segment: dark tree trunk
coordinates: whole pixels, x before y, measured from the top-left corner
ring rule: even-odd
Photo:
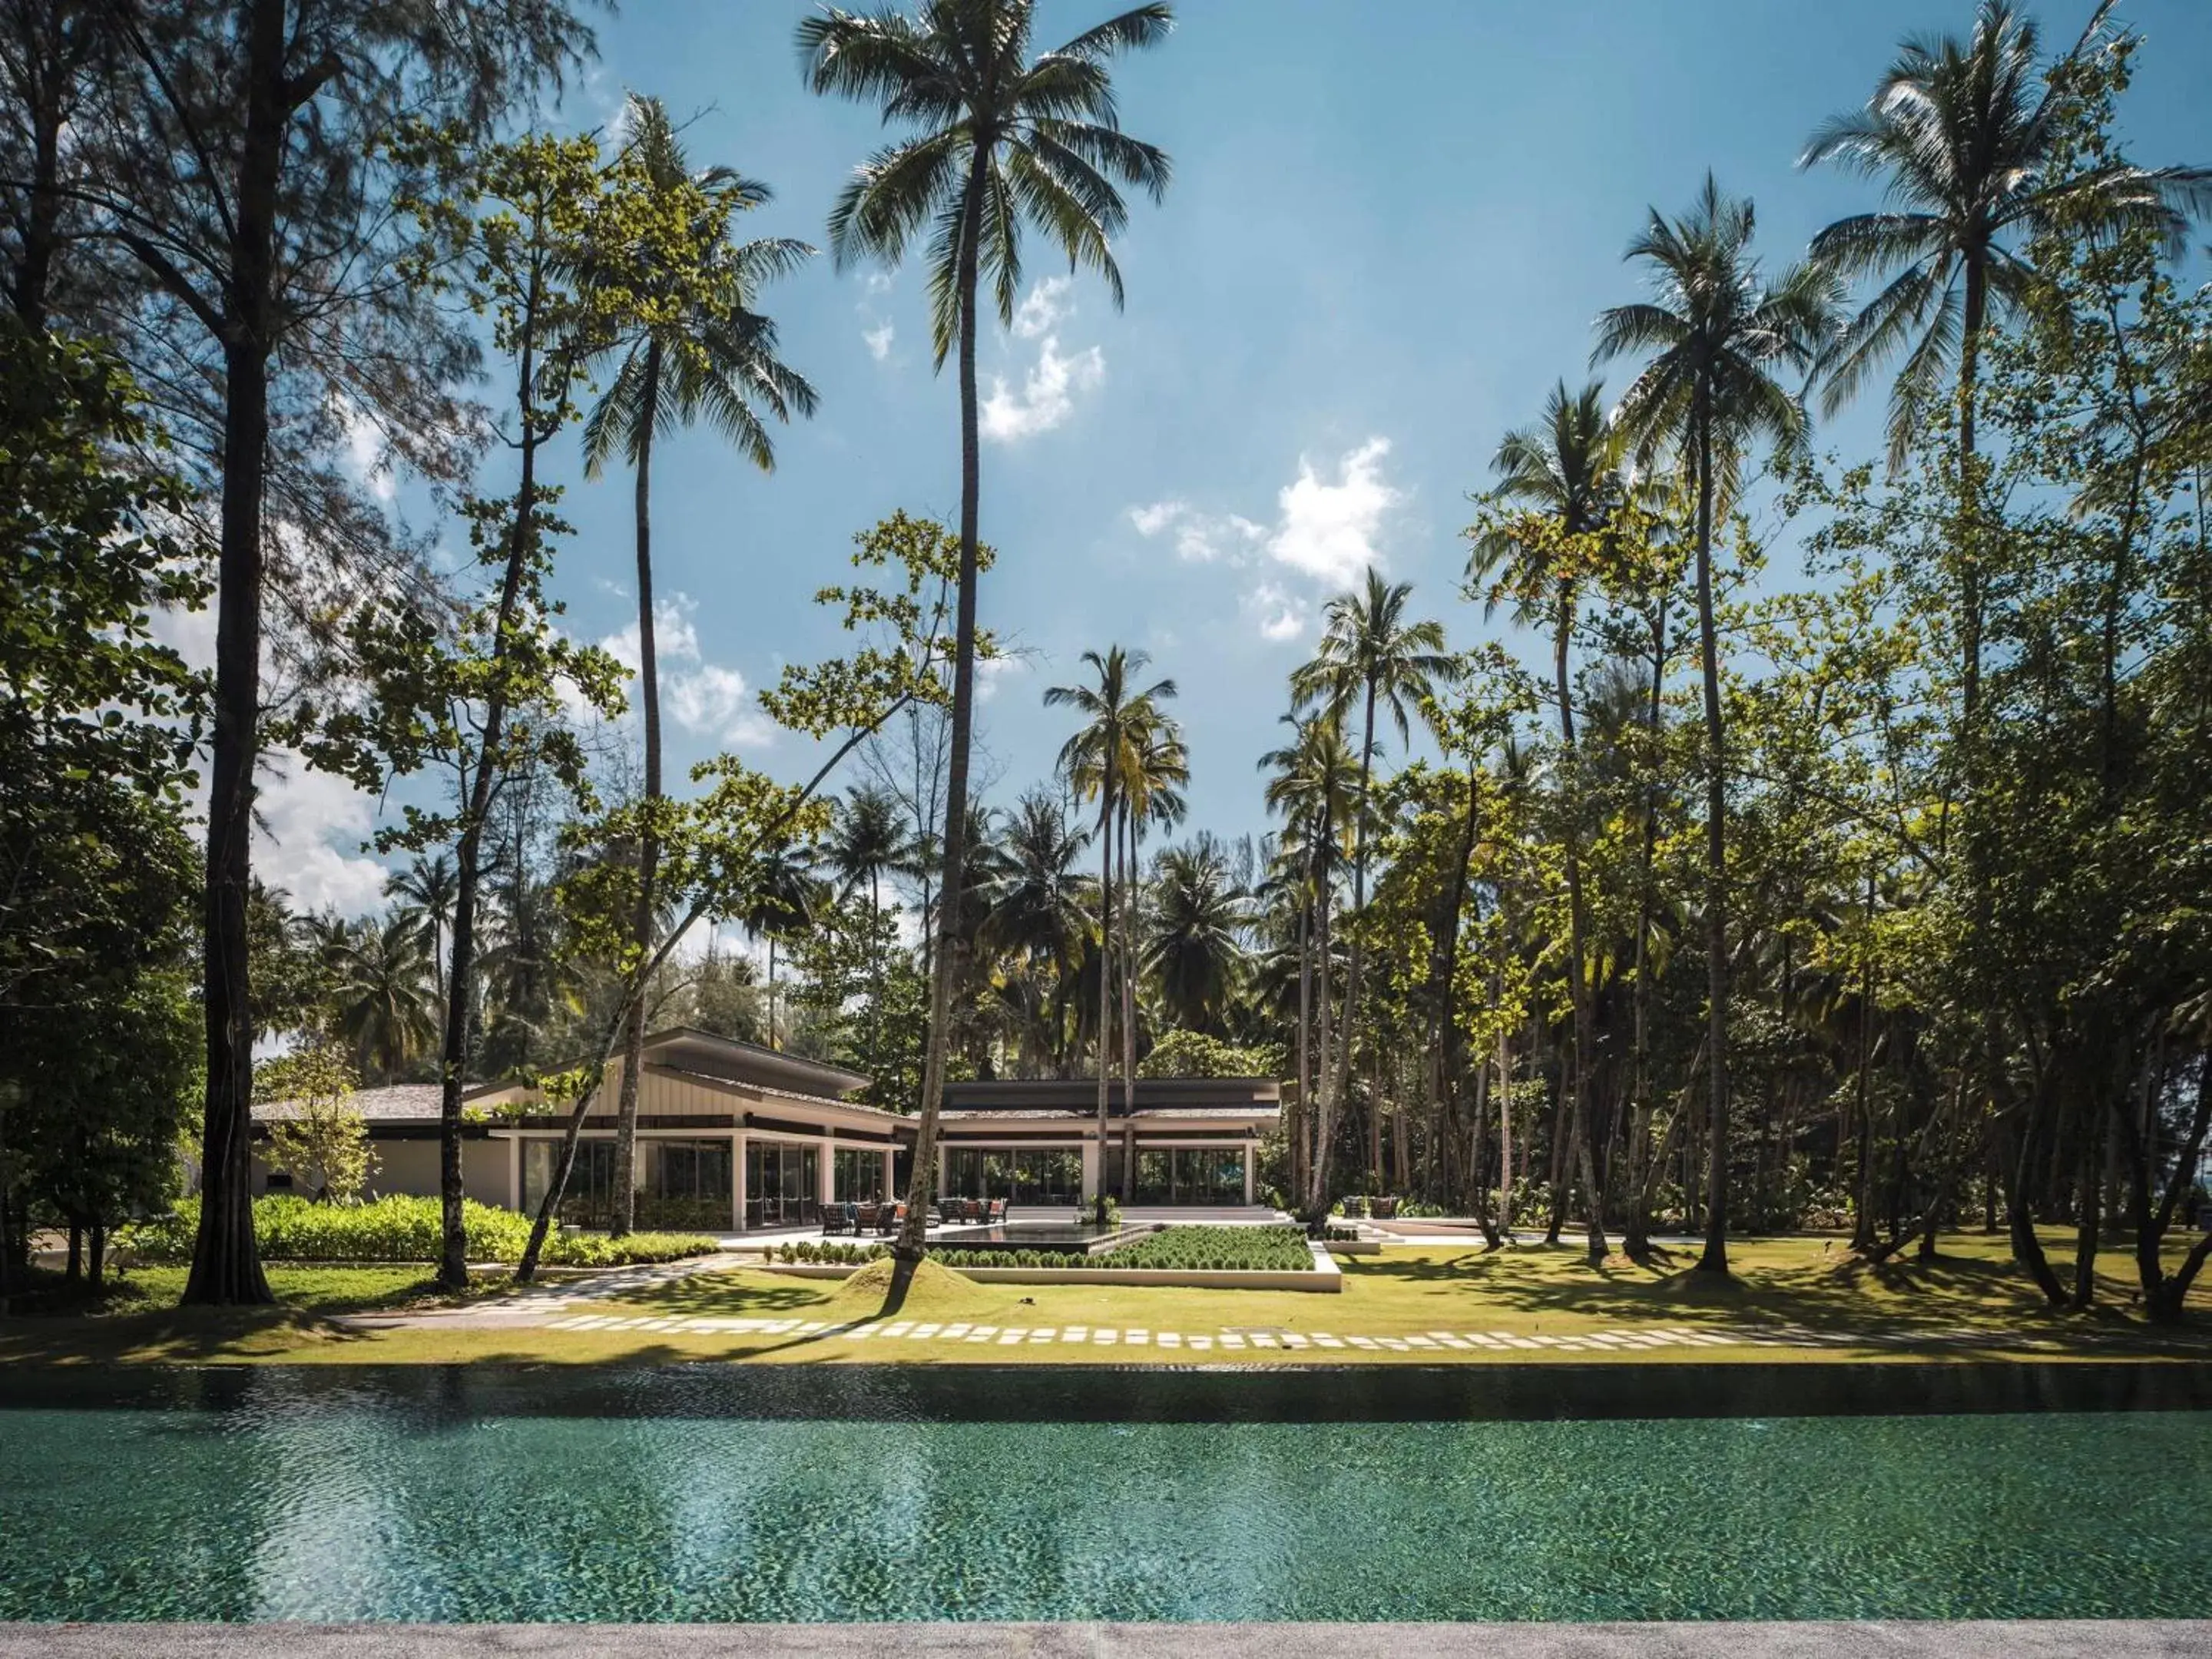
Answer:
[[[240,164],[231,279],[224,306],[225,412],[218,573],[215,718],[211,746],[204,911],[204,982],[207,1052],[199,1229],[184,1301],[191,1304],[265,1304],[272,1300],[254,1241],[250,1183],[252,1023],[249,1001],[247,911],[258,726],[263,560],[262,516],[268,432],[268,364],[271,349],[276,200],[287,116],[283,0],[253,0],[248,24],[247,107]]]
[[[1579,848],[1581,825],[1576,738],[1568,660],[1575,607],[1571,586],[1562,591],[1554,652],[1555,685],[1567,775],[1568,817],[1564,857],[1569,904],[1571,1016],[1573,1023],[1571,1092],[1577,1158],[1583,1188],[1587,1218],[1586,1254],[1591,1266],[1601,1264],[1608,1250],[1604,1226],[1605,1128],[1596,1115],[1596,1098],[1590,1087],[1592,1013],[1586,970],[1586,924]]]
[[[657,341],[647,342],[641,402],[645,414],[635,461],[635,556],[639,611],[639,684],[644,747],[644,811],[638,845],[638,887],[632,933],[641,957],[650,953],[655,943],[656,893],[659,841],[658,813],[662,795],[662,734],[658,688],[650,514],[651,452],[662,369],[661,348]],[[641,995],[634,1004],[625,1027],[623,1070],[615,1139],[613,1205],[608,1227],[611,1236],[623,1237],[635,1227],[637,1183],[635,1137],[646,1032],[646,1012]]]
[[[972,714],[979,531],[980,458],[975,357],[977,269],[988,150],[978,146],[965,184],[958,272],[958,366],[962,427],[961,559],[957,608],[953,697],[935,957],[933,963],[930,1024],[908,1212],[896,1250],[908,1263],[921,1258],[927,1209],[935,1188],[937,1147],[953,986],[962,967],[958,903],[966,853],[967,803]]]
[[[1725,805],[1726,764],[1711,566],[1714,504],[1711,413],[1702,392],[1697,422],[1698,492],[1696,576],[1705,714],[1707,738],[1706,914],[1709,1004],[1707,1039],[1711,1115],[1705,1242],[1698,1270],[1723,1275],[1728,1273],[1729,1076],[1728,1050],[1729,982]]]
[[[1112,1030],[1114,880],[1113,876],[1114,782],[1111,765],[1102,765],[1099,837],[1101,850],[1100,890],[1100,940],[1097,1030],[1097,1119],[1098,1164],[1094,1197],[1095,1218],[1100,1226],[1105,1225],[1108,1196],[1108,1153],[1109,1149]]]

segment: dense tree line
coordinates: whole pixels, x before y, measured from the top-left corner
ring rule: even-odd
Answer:
[[[556,131],[552,99],[592,49],[580,7],[322,0],[25,0],[5,13],[6,537],[4,854],[0,914],[0,1260],[19,1261],[33,1220],[95,1231],[161,1197],[180,1134],[204,1190],[194,1298],[261,1298],[244,1190],[254,1042],[331,1051],[362,1082],[434,1081],[444,1095],[448,1280],[459,1282],[462,1088],[479,1076],[529,1076],[569,1105],[571,1135],[536,1229],[541,1242],[605,1062],[678,1021],[854,1066],[880,1104],[919,1115],[921,1200],[944,1081],[957,1075],[1094,1078],[1103,1116],[1115,1076],[1264,1072],[1289,1085],[1266,1176],[1283,1203],[1317,1218],[1344,1193],[1386,1190],[1513,1229],[1580,1230],[1592,1260],[1686,1229],[1719,1274],[1735,1231],[1829,1224],[1879,1258],[1966,1224],[2004,1229],[2052,1303],[2090,1301],[2098,1241],[2132,1240],[2147,1311],[2172,1319],[2208,1250],[2179,1249],[2212,1117],[2212,940],[2203,923],[2212,684],[2212,301],[2185,276],[2212,173],[2135,163],[2116,125],[2140,43],[2099,14],[2063,52],[2005,0],[1984,0],[1966,33],[1905,46],[1863,107],[1820,126],[1802,160],[1861,173],[1881,204],[1785,255],[1715,179],[1632,232],[1620,291],[1580,366],[1471,474],[1464,584],[1428,593],[1370,571],[1285,683],[1280,744],[1256,761],[1271,832],[1230,842],[1188,823],[1176,684],[1135,650],[1103,641],[1045,695],[1067,724],[1053,775],[986,787],[976,774],[975,665],[991,655],[975,361],[979,327],[1012,320],[1029,237],[1122,293],[1113,251],[1131,190],[1163,197],[1169,158],[1117,125],[1112,64],[1167,38],[1169,9],[1144,4],[1042,51],[1025,0],[811,16],[799,32],[807,86],[879,107],[896,132],[829,209],[832,262],[926,260],[935,356],[959,381],[961,509],[952,526],[896,514],[856,536],[854,582],[823,592],[851,633],[846,656],[787,671],[766,710],[824,745],[817,774],[781,783],[723,756],[680,785],[664,776],[653,599],[652,459],[662,436],[703,420],[762,471],[816,398],[763,307],[813,250],[741,233],[768,186],[690,155],[664,108],[635,97],[617,135]],[[251,870],[256,771],[278,749],[373,789],[410,779],[378,839],[395,873],[380,915],[299,915]],[[619,471],[631,488],[641,653],[633,675],[559,628],[562,492]],[[362,425],[471,538],[459,570],[441,569],[340,460]],[[1814,424],[1887,382],[1884,453],[1824,454]],[[94,1066],[100,1030],[188,1030],[139,1081]],[[210,599],[215,672],[192,675],[146,619]],[[1512,620],[1529,648],[1453,648],[1489,616]],[[636,1066],[614,1108],[630,1157]],[[2069,1272],[2047,1253],[2054,1224],[2078,1239]]]

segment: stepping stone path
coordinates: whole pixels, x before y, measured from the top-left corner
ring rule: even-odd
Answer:
[[[1075,1325],[1029,1328],[907,1321],[839,1322],[789,1317],[691,1316],[663,1310],[626,1316],[614,1297],[673,1286],[690,1278],[744,1265],[748,1259],[727,1252],[685,1261],[628,1268],[532,1287],[456,1309],[356,1316],[340,1322],[369,1328],[410,1325],[532,1327],[562,1331],[739,1335],[803,1341],[820,1338],[866,1342],[939,1341],[1001,1347],[1043,1345],[1094,1349],[1140,1348],[1249,1359],[1256,1352],[1403,1353],[1439,1358],[1448,1352],[1508,1354],[1538,1352],[1606,1354],[1662,1349],[1975,1346],[2056,1350],[2069,1346],[2014,1327],[1814,1329],[1799,1325],[1623,1327],[1565,1333],[1431,1330],[1382,1335],[1348,1335],[1244,1327],[1194,1333]]]
[[[1247,1356],[1256,1351],[1283,1352],[1354,1350],[1369,1353],[1522,1352],[1615,1353],[1665,1348],[1957,1346],[2056,1346],[2012,1328],[1957,1328],[1915,1331],[1816,1330],[1802,1327],[1686,1327],[1601,1329],[1566,1334],[1433,1330],[1400,1336],[1238,1329],[1200,1333],[1083,1327],[1001,1328],[982,1324],[864,1321],[842,1324],[793,1318],[659,1316],[624,1316],[605,1310],[555,1318],[544,1328],[578,1332],[638,1331],[881,1342],[939,1341],[1002,1346],[1045,1345],[1098,1348],[1149,1347],[1166,1351]]]

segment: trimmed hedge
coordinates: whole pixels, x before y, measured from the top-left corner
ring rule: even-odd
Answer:
[[[1303,1230],[1291,1226],[1247,1227],[1176,1225],[1097,1255],[1060,1251],[960,1249],[929,1251],[930,1257],[950,1267],[1200,1271],[1312,1271],[1315,1264]],[[776,1258],[786,1263],[861,1265],[889,1255],[886,1245],[799,1241],[778,1246]]]
[[[294,1194],[272,1194],[255,1200],[253,1222],[260,1253],[265,1260],[361,1262],[433,1262],[442,1249],[441,1205],[433,1197],[392,1196],[359,1205],[318,1203]],[[593,1267],[665,1261],[710,1253],[720,1247],[711,1237],[641,1231],[616,1241],[593,1234],[550,1234],[542,1258],[549,1265]],[[528,1243],[532,1218],[465,1200],[463,1212],[470,1261],[517,1262]],[[136,1227],[122,1240],[149,1262],[189,1262],[198,1222],[198,1200],[179,1200],[171,1215]]]

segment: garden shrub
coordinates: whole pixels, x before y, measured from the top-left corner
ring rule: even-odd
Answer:
[[[265,1260],[358,1262],[429,1262],[438,1260],[442,1248],[441,1201],[431,1197],[392,1196],[363,1204],[318,1203],[294,1194],[270,1194],[254,1201],[254,1225],[259,1252]],[[554,1233],[546,1241],[543,1259],[548,1265],[594,1267],[671,1261],[714,1251],[714,1238],[665,1233],[634,1233],[618,1241],[595,1235]],[[511,1262],[519,1261],[530,1237],[532,1217],[465,1200],[462,1214],[471,1261]],[[126,1242],[145,1262],[189,1262],[198,1222],[198,1200],[180,1200],[171,1214],[132,1229]]]

